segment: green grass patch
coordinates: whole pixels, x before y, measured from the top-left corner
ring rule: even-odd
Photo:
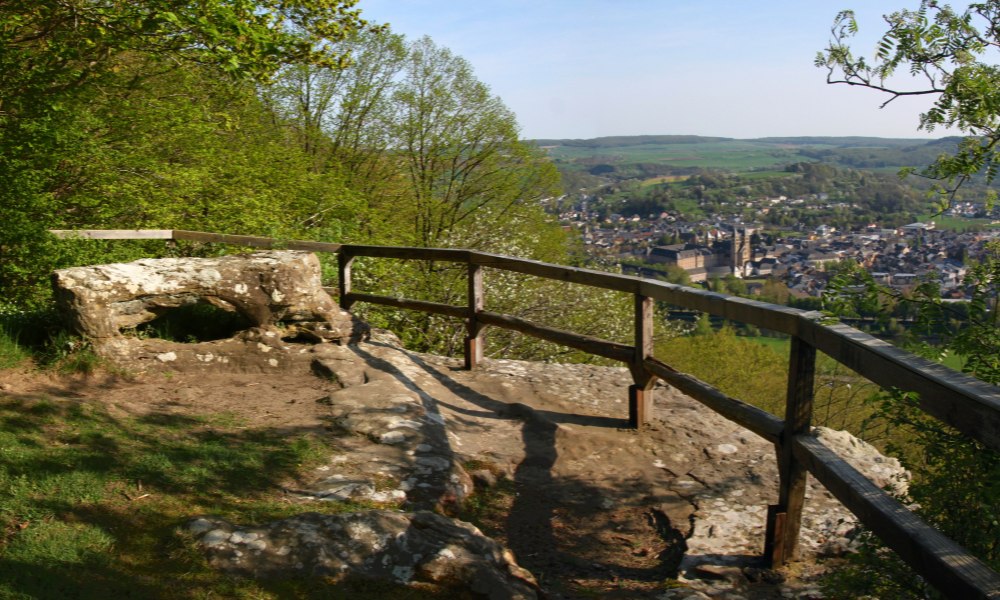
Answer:
[[[0,326],[0,369],[6,369],[13,368],[26,362],[30,357],[30,352],[19,344],[16,335],[8,331],[2,326]]]
[[[666,175],[664,176],[659,176],[650,178],[643,180],[640,184],[641,187],[648,187],[665,183],[673,183],[682,182],[688,179],[691,176],[683,175]]]
[[[117,418],[96,404],[44,398],[11,398],[0,395],[0,586],[0,598],[268,598],[429,597],[428,592],[379,583],[308,578],[266,582],[235,578],[209,568],[189,537],[177,532],[179,526],[195,516],[209,514],[246,524],[263,522],[307,511],[336,512],[359,509],[358,504],[330,502],[289,502],[280,487],[330,457],[332,450],[327,441],[313,434],[290,435],[264,429],[247,429],[227,414],[202,418],[169,414],[153,414],[136,418]]]
[[[549,155],[556,159],[571,161],[581,159],[601,160],[610,164],[654,163],[683,167],[713,168],[740,171],[780,166],[805,159],[796,148],[749,140],[726,140],[679,144],[640,144],[593,148],[578,146],[559,146],[548,149]]]
[[[993,220],[984,218],[970,218],[945,215],[933,215],[927,214],[918,218],[918,221],[923,222],[934,221],[936,229],[954,231],[982,230],[987,229],[1000,228],[1000,223],[994,223]]]
[[[790,343],[790,338],[782,338],[762,336],[744,336],[744,339],[760,344],[770,348],[781,355],[787,357],[789,353]]]

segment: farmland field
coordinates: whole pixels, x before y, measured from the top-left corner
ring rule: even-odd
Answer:
[[[836,165],[895,172],[902,166],[927,165],[940,151],[940,145],[925,140],[903,139],[818,137],[739,139],[686,136],[621,136],[584,140],[534,140],[555,162],[586,168],[604,164],[619,167],[642,164],[681,169],[715,169],[738,173],[765,170],[773,174],[789,163],[821,161]]]

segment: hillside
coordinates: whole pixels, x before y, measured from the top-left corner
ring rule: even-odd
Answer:
[[[532,141],[547,152],[564,174],[581,173],[618,179],[690,174],[702,170],[717,170],[736,173],[781,168],[797,162],[823,162],[834,166],[878,170],[927,166],[940,154],[953,150],[959,138],[944,138],[932,140],[864,137],[771,137],[751,139],[740,139],[687,135],[645,136],[604,137],[587,140],[571,139],[567,140],[545,139]]]

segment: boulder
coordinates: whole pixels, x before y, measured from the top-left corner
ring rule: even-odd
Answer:
[[[261,359],[248,362],[273,367],[281,363],[281,340],[295,339],[310,342],[356,343],[368,338],[368,326],[340,308],[322,288],[320,264],[315,254],[295,251],[273,251],[252,254],[205,258],[168,258],[64,269],[55,272],[52,279],[58,307],[78,333],[91,340],[98,352],[110,358],[144,362],[151,365],[168,364],[175,369],[187,362],[193,365],[214,366],[241,362],[234,359],[249,349]],[[144,340],[124,334],[173,310],[203,302],[240,316],[247,327],[227,340],[185,345],[166,340]]]
[[[464,589],[493,600],[537,598],[537,587],[531,574],[517,565],[509,551],[470,524],[427,511],[409,513],[374,510],[345,514],[305,513],[257,527],[238,527],[220,519],[196,518],[186,528],[195,536],[214,567],[239,575],[262,578],[280,578],[308,576],[338,577],[347,575],[390,580],[402,584],[419,582]]]

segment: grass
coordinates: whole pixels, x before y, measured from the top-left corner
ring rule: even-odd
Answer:
[[[664,183],[669,183],[682,182],[688,179],[691,176],[683,175],[667,175],[663,176],[660,176],[648,178],[639,183],[641,187],[647,187]]]
[[[244,427],[225,416],[201,418],[159,413],[137,418],[114,418],[100,405],[41,397],[0,397],[0,598],[320,598],[431,598],[428,591],[380,583],[307,578],[278,581],[256,581],[232,577],[209,568],[189,537],[178,532],[179,525],[196,516],[210,514],[244,524],[264,522],[307,511],[334,512],[357,510],[361,505],[335,502],[291,502],[281,491],[280,485],[329,457],[331,450],[325,441],[312,435],[292,435]]]
[[[8,331],[5,327],[0,326],[0,369],[7,369],[16,367],[26,361],[30,358],[30,354],[18,341],[17,335]]]
[[[921,222],[934,221],[936,229],[955,231],[980,230],[1000,228],[1000,224],[995,224],[992,219],[982,218],[973,218],[959,217],[947,215],[932,215],[928,214],[917,218]]]

